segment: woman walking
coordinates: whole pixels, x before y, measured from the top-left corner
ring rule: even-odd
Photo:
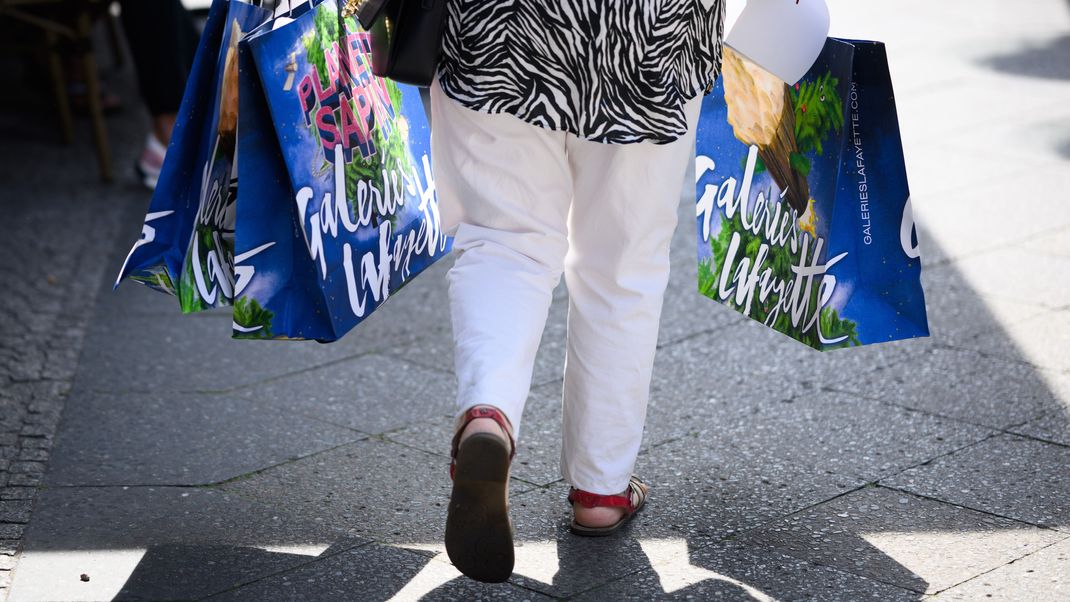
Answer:
[[[563,393],[562,476],[571,486],[572,531],[580,536],[612,534],[644,505],[649,487],[632,473],[642,438],[663,296],[669,278],[669,246],[677,221],[680,186],[691,155],[701,102],[720,70],[724,0],[450,0],[442,60],[431,89],[433,163],[444,231],[453,235],[456,260],[447,275],[458,391],[450,473],[453,485],[445,533],[447,553],[459,570],[477,580],[495,582],[507,580],[513,569],[513,528],[508,516],[507,483],[537,351],[554,289],[564,275],[569,295]]]

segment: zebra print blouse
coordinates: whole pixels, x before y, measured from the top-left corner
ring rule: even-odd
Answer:
[[[624,145],[648,140],[660,145],[675,140],[688,130],[682,105],[700,92],[707,93],[721,70],[724,0],[449,0],[438,80],[444,94],[472,109],[489,113],[509,113],[540,127],[567,131],[587,140]]]

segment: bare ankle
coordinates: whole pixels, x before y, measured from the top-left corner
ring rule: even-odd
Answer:
[[[471,435],[478,432],[487,432],[498,435],[508,442],[511,438],[511,434],[504,429],[498,422],[491,418],[487,417],[473,419],[469,421],[462,433],[460,441],[462,442]]]

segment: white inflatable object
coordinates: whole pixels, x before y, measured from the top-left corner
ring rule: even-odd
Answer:
[[[749,0],[724,42],[744,56],[791,85],[797,83],[811,67],[823,48],[829,32],[830,18],[828,7],[825,0]]]

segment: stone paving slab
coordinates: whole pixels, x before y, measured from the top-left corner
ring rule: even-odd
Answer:
[[[1057,311],[1046,311],[1021,322],[1009,333],[994,332],[983,335],[967,345],[972,348],[986,350],[995,355],[1028,362],[1033,365],[1070,375],[1070,308]],[[1070,402],[1070,393],[1066,399]]]
[[[252,341],[230,339],[230,319],[206,319],[177,314],[172,316],[113,317],[97,321],[91,328],[86,342],[95,352],[84,357],[74,386],[87,390],[117,392],[167,390],[189,392],[218,392],[309,369],[330,361],[356,356],[376,349],[382,342],[372,338],[351,338],[346,343],[320,344],[313,341]],[[414,340],[413,333],[397,332],[399,339]]]
[[[1057,409],[1041,417],[1022,425],[1009,429],[1011,432],[1059,444],[1070,447],[1070,412],[1066,409]]]
[[[511,582],[554,596],[572,596],[651,566],[685,548],[699,548],[862,486],[862,481],[784,462],[759,463],[690,438],[661,445],[640,456],[635,471],[652,487],[648,504],[619,535],[605,538],[582,538],[568,532],[571,513],[566,499],[569,487],[563,481],[544,488],[532,489],[511,498],[511,511],[524,557],[519,558]]]
[[[1006,4],[993,0],[979,0],[975,3],[971,2],[971,11],[963,14],[955,3],[935,5],[924,0],[901,0],[894,8],[869,2],[863,5],[866,9],[846,10],[853,6],[843,0],[833,0],[829,5],[834,16],[833,32],[854,32],[900,42],[908,40],[927,41],[932,47],[914,44],[912,50],[925,55],[946,56],[959,56],[946,52],[947,46],[960,46],[966,41],[991,38],[1003,40],[1004,44],[1022,43],[1022,36],[997,35],[1001,32],[1018,33],[1025,31],[1044,32],[1059,31],[1068,21],[1063,2],[1038,2],[1021,14],[1007,15]],[[969,49],[973,53],[984,54],[992,51],[990,46]],[[928,19],[916,19],[911,16],[927,10]],[[917,32],[901,26],[906,22],[917,25]],[[934,53],[933,48],[946,51]]]
[[[966,185],[989,191],[1001,181],[1006,181],[1009,175],[1024,175],[1031,164],[1028,160],[1013,157],[1009,159],[991,154],[977,148],[952,149],[947,145],[946,135],[936,140],[931,139],[927,128],[934,127],[932,116],[922,121],[904,115],[900,121],[911,125],[904,129],[905,138],[914,127],[924,138],[909,145],[909,138],[904,139],[904,156],[913,203],[916,196],[919,223],[942,227],[946,225],[936,220],[936,206],[944,194],[958,194],[963,187],[963,181],[947,177],[947,173],[972,175]],[[921,247],[923,261],[927,253],[940,253],[945,241],[937,238],[937,245],[925,245]],[[930,207],[934,208],[933,219],[928,219]],[[933,165],[939,165],[941,169],[932,169]]]
[[[949,264],[922,269],[922,283],[925,288],[926,306],[932,339],[944,345],[961,346],[966,345],[982,335],[990,335],[994,347],[1011,345],[1009,329],[1044,312],[1044,308],[1032,304],[981,295],[958,279],[956,270]]]
[[[456,393],[455,377],[393,356],[370,353],[357,357],[324,364],[308,370],[268,380],[234,391],[230,395],[252,401],[259,407],[267,407],[290,414],[309,417],[372,434],[393,430],[433,415],[442,408],[452,406]]]
[[[41,492],[11,595],[11,600],[192,599],[201,597],[278,572],[368,541],[346,534],[282,506],[270,507],[213,489],[161,487],[94,487],[90,488],[47,488]],[[89,581],[81,581],[81,574],[88,575]]]
[[[694,181],[690,174],[686,180],[679,209],[678,222],[670,251],[670,265],[669,280],[663,302],[658,341],[659,348],[704,331],[716,330],[729,325],[742,323],[747,319],[736,311],[720,304],[698,292],[697,260],[698,230],[696,218],[695,200],[696,190]]]
[[[763,546],[749,546],[730,541],[689,551],[680,541],[667,540],[641,544],[651,555],[652,566],[587,592],[575,599],[581,601],[619,600],[623,599],[722,600],[807,600],[831,601],[854,600],[907,601],[920,599],[916,593],[832,568],[806,562]],[[659,558],[659,551],[667,548],[680,548],[681,554]]]
[[[194,485],[215,483],[360,439],[367,436],[352,430],[264,406],[254,401],[229,396],[158,393],[150,394],[77,394],[69,400],[57,436],[62,443],[54,453],[45,481],[46,485]],[[181,433],[181,436],[161,436],[165,433]]]
[[[643,450],[686,436],[693,437],[712,445],[719,441],[720,437],[743,424],[752,424],[762,410],[787,401],[800,394],[792,390],[795,385],[769,381],[749,375],[729,372],[719,378],[714,376],[715,370],[711,370],[703,376],[687,372],[686,367],[676,362],[702,366],[703,358],[684,358],[684,351],[667,348],[658,352],[648,405],[643,444]]]
[[[1070,463],[1070,448],[1011,435],[1001,435],[927,464],[913,468],[886,479],[881,483],[948,502],[1033,524],[1070,532],[1070,482],[1066,478],[1066,468]]]
[[[1033,237],[1029,240],[1019,244],[1018,246],[1032,253],[1065,257],[1070,257],[1070,228],[1066,228],[1046,235]]]
[[[105,279],[90,325],[86,344],[95,350],[80,365],[75,385],[92,390],[121,391],[149,391],[166,383],[170,391],[219,391],[256,384],[270,379],[302,372],[336,360],[354,357],[449,332],[448,316],[439,315],[438,281],[445,269],[437,262],[341,339],[328,345],[309,341],[252,341],[231,339],[230,309],[223,308],[192,314],[181,314],[176,299],[132,282],[123,284],[115,291],[110,290],[113,280]],[[117,243],[113,265],[119,266],[128,246]],[[155,362],[145,358],[161,358]],[[136,215],[139,224],[143,215]]]
[[[1054,310],[1070,306],[1070,287],[1065,286],[1065,274],[1070,273],[1070,258],[1065,257],[1036,255],[1011,246],[996,253],[991,252],[972,256],[956,262],[956,266],[965,282],[979,293],[1027,303],[1036,303]]]
[[[87,325],[92,314],[111,248],[125,216],[134,214],[145,197],[145,190],[125,184],[105,185],[99,181],[87,131],[80,128],[74,145],[59,145],[54,115],[33,87],[21,85],[20,70],[9,68],[23,59],[18,53],[0,60],[8,82],[0,111],[0,163],[3,167],[3,191],[0,195],[0,226],[0,280],[5,288],[0,300],[0,500],[8,502],[0,520],[0,600],[6,597],[27,517],[24,507],[34,499],[52,447],[54,433],[80,359]],[[128,129],[118,128],[111,136],[117,148],[132,148],[143,140]]]
[[[689,440],[667,443],[641,455],[636,470],[653,486],[650,503],[619,536],[604,538],[581,538],[568,533],[569,509],[566,484],[559,482],[545,488],[510,489],[510,512],[517,534],[517,564],[510,582],[553,596],[570,596],[651,565],[651,556],[639,542],[684,541],[694,547],[701,546],[861,486],[863,482],[784,463],[757,465]],[[390,537],[393,543],[434,554],[437,562],[447,562],[440,539],[441,525],[429,524],[430,537],[423,536],[424,528],[419,524],[409,537]],[[448,488],[439,493],[418,483],[414,487],[421,492],[422,500],[447,499]],[[263,485],[257,485],[257,500],[271,500]],[[300,504],[302,515],[320,517],[319,510],[307,510]],[[444,522],[444,510],[436,506],[433,513],[442,513],[435,522]],[[304,483],[292,485],[303,490],[317,485]],[[665,553],[656,552],[653,560],[660,560]],[[708,478],[712,470],[718,475],[715,481]]]
[[[1064,538],[1061,533],[879,487],[867,487],[791,516],[743,537],[741,543],[757,547],[768,547],[814,563],[835,568],[919,593],[936,593],[1014,560]]]
[[[121,267],[123,258],[119,256],[117,265],[113,262],[108,265],[107,275],[111,276],[111,283],[106,280],[102,285],[98,306],[104,309],[97,314],[102,318],[118,320],[127,317],[157,317],[172,318],[182,312],[177,297],[159,292],[134,281],[123,282],[118,288],[111,287]],[[227,309],[221,309],[184,315],[188,319],[228,319],[231,315]],[[123,232],[124,238],[133,235],[130,241],[130,247],[136,241],[138,232],[133,230],[134,223],[129,223]],[[116,247],[122,245],[124,241],[116,241]],[[221,329],[225,332],[227,326],[219,325]],[[143,219],[143,214],[136,217],[139,221]]]
[[[561,411],[560,381],[532,389],[529,396],[515,433],[518,437],[516,456],[511,467],[511,476],[536,485],[545,485],[561,479],[559,466]],[[454,418],[456,414],[454,401],[450,399],[443,403],[435,403],[436,415],[414,422],[405,427],[385,434],[386,439],[432,453],[448,456],[453,433]]]
[[[766,404],[762,409],[715,434],[716,445],[748,457],[757,466],[786,460],[815,469],[872,481],[984,439],[992,434],[992,430],[843,394],[819,392],[792,401]]]
[[[566,318],[568,305],[567,298],[558,298],[551,304],[542,338],[536,355],[531,386],[536,387],[562,377],[564,367]],[[393,345],[385,353],[392,356],[406,359],[415,363],[446,373],[453,374],[454,368],[452,330],[446,329],[435,336],[410,344]],[[442,296],[442,302],[446,304],[446,297]]]
[[[938,596],[936,600],[980,600],[984,599],[1005,600],[1070,600],[1070,537],[977,577],[943,592]]]
[[[550,598],[509,583],[485,584],[466,578],[450,565],[399,547],[376,544],[367,544],[275,575],[248,585],[212,596],[208,600],[336,600],[340,601],[397,599],[402,600],[546,600]]]
[[[1005,428],[1027,422],[1062,406],[1065,393],[1058,390],[1054,391],[1046,378],[1028,365],[999,358],[994,359],[973,351],[961,349],[933,349],[907,361],[871,373],[867,378],[847,380],[842,383],[834,384],[832,388],[943,416],[996,428]]]
[[[927,126],[924,134],[931,140],[955,141],[982,121],[988,127],[998,127],[1024,114],[1037,115],[1050,114],[1054,103],[1061,97],[1070,97],[1060,84],[1040,81],[1012,86],[1003,86],[999,95],[990,94],[993,80],[999,78],[986,69],[977,69],[975,73],[956,81],[944,81],[942,85],[925,87],[896,95],[897,110],[907,130],[913,130],[920,124]],[[986,63],[1002,65],[1015,50],[998,43],[984,50],[975,60]],[[964,97],[970,98],[973,105],[971,111],[945,111],[937,120],[926,114],[935,106],[951,106]],[[896,53],[890,58],[899,66],[904,64],[914,66],[913,57],[905,60]],[[1012,129],[1010,135],[1020,134]]]
[[[1004,157],[1036,160],[1038,154],[1049,160],[1066,158],[1060,156],[1060,145],[1065,144],[1067,131],[1065,124],[1070,116],[1070,109],[1065,102],[1068,96],[1064,90],[1060,98],[1050,93],[1045,94],[1048,104],[1030,113],[1023,113],[1019,119],[1001,122],[997,120],[985,123],[985,127],[968,128],[954,137],[954,145],[965,148],[978,148]],[[1032,186],[1027,182],[1030,178],[1015,182],[1016,188],[1023,187],[1022,191],[1031,206],[1041,202],[1034,196],[1053,195],[1058,196],[1057,188],[1042,187],[1042,179],[1036,179]],[[1056,162],[1045,170],[1052,178],[1065,177],[1065,172],[1060,172]],[[1065,217],[1067,209],[1063,208],[1055,217]]]
[[[661,348],[656,353],[651,395],[660,393],[688,399],[706,399],[715,396],[720,382],[726,380],[745,379],[761,392],[771,387],[778,389],[778,398],[788,398],[866,374],[880,367],[903,361],[935,345],[932,339],[914,339],[821,353],[770,329],[756,321],[747,319],[737,324],[695,336]]]
[[[723,444],[694,437],[685,438],[652,448],[638,459],[635,470],[651,487],[650,506],[635,530],[636,536],[653,538],[684,537],[695,546],[704,545],[758,526],[775,518],[789,514],[857,488],[864,484],[863,479],[816,468],[790,458],[756,457],[745,450],[737,450]]]
[[[451,485],[448,473],[449,455],[433,454],[392,442],[373,438],[359,441],[312,456],[267,469],[222,485],[222,490],[271,507],[282,507],[295,514],[334,526],[343,532],[385,543],[408,545],[439,543],[442,537]],[[516,495],[533,487],[513,480],[510,485],[510,495]]]
[[[1001,157],[991,159],[993,172],[1004,178],[1013,177],[1016,197],[1030,199],[1030,211],[1005,211],[1005,196],[990,193],[992,185],[972,184],[937,193],[919,186],[916,203],[919,208],[919,221],[935,232],[941,252],[948,257],[960,258],[1023,241],[1070,225],[1070,210],[1060,195],[1050,192],[1070,187],[1070,169],[1051,168],[1051,177],[1037,178],[1031,173],[1021,173],[1014,177],[1004,173],[1009,169]],[[987,221],[963,220],[960,216],[972,212],[991,215],[999,214],[1001,218]],[[934,245],[929,244],[921,248],[923,258]]]

